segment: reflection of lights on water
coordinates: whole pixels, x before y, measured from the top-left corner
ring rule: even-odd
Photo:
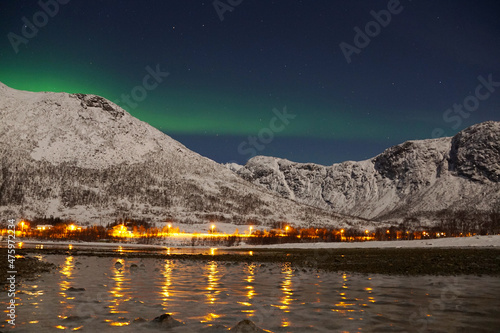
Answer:
[[[342,288],[340,294],[339,292],[340,299],[334,306],[331,311],[336,313],[345,315],[345,319],[350,320],[365,320],[363,318],[366,314],[365,308],[369,306],[367,303],[371,302],[375,302],[375,298],[370,295],[374,292],[372,287],[366,287],[362,289],[368,293],[367,297],[358,298],[352,296],[348,298],[347,293],[351,291],[348,286],[348,278],[345,272],[342,276]]]
[[[217,300],[217,296],[220,292],[220,290],[217,290],[219,285],[218,284],[220,278],[218,276],[217,262],[213,261],[209,263],[208,272],[208,284],[206,288],[207,292],[207,297],[209,305],[210,304],[214,304]]]
[[[254,288],[252,284],[254,282],[255,278],[255,265],[250,265],[252,266],[248,266],[248,275],[246,281],[250,284],[246,286],[247,292],[247,297],[249,301],[254,297],[255,293]]]
[[[283,294],[283,295],[280,299],[280,305],[272,305],[273,307],[277,307],[285,313],[290,313],[290,306],[293,300],[292,296],[293,296],[292,284],[293,270],[288,263],[282,270],[281,274],[284,275],[284,278],[280,288]],[[286,317],[283,316],[281,326],[283,327],[287,327],[291,324]]]
[[[69,244],[68,247],[69,250],[72,250],[73,249],[73,245],[71,244]]]
[[[60,271],[61,275],[61,280],[59,284],[60,290],[61,290],[59,294],[63,297],[62,298],[59,303],[61,304],[65,304],[63,308],[63,313],[58,317],[66,318],[65,316],[66,312],[69,312],[75,306],[68,304],[67,300],[71,300],[74,299],[74,296],[70,296],[66,291],[71,285],[71,280],[73,279],[74,261],[74,256],[67,256],[63,265]],[[58,329],[63,329],[62,327]]]
[[[119,310],[119,306],[124,302],[130,301],[131,297],[126,297],[127,293],[130,288],[125,288],[124,285],[127,280],[125,279],[124,272],[126,270],[116,269],[115,264],[119,262],[124,268],[126,263],[124,260],[117,260],[116,263],[112,262],[112,266],[111,270],[113,274],[112,278],[115,282],[115,284],[109,291],[111,298],[109,307],[109,311],[111,314],[128,313],[128,311],[124,310]]]
[[[255,279],[255,264],[253,264],[247,267],[248,271],[248,274],[245,280],[248,284],[245,288],[246,289],[246,293],[247,301],[243,302],[237,302],[237,303],[246,307],[250,307],[253,306],[252,302],[251,302],[255,295],[256,294],[254,288],[253,283]],[[245,309],[240,312],[250,314],[247,316],[251,317],[255,314],[255,310],[253,309]]]
[[[341,313],[342,314],[346,314],[349,312],[354,312],[355,310],[351,308],[351,307],[355,305],[354,303],[346,302],[348,300],[347,296],[346,291],[343,291],[339,293],[340,297],[341,300],[335,304],[335,308],[332,309],[333,312]],[[342,275],[342,289],[348,289],[348,284],[347,286],[348,280],[347,276],[344,272]]]
[[[217,249],[218,248],[211,248],[210,251],[210,253],[212,256],[216,254],[215,253]]]
[[[283,304],[280,308],[285,311],[283,312],[289,312],[289,305],[291,304],[292,300],[293,292],[291,288],[292,286],[292,278],[293,272],[291,268],[292,267],[287,266],[281,273],[285,275],[281,290],[283,291],[284,296],[282,299],[282,304]]]
[[[207,292],[206,295],[207,299],[207,303],[212,305],[216,303],[217,299],[217,295],[221,292],[219,289],[219,282],[220,278],[218,275],[219,273],[217,263],[218,262],[212,261],[206,267],[207,273],[205,273],[207,277],[208,281],[207,287],[205,288]],[[204,317],[203,322],[209,322],[221,317],[222,316],[215,313],[211,312]]]
[[[221,315],[218,315],[214,313],[209,313],[203,318],[204,319],[200,321],[203,323],[204,323],[212,321],[221,317]]]
[[[61,291],[60,294],[63,298],[64,299],[59,302],[62,304],[67,304],[66,300],[71,300],[75,298],[74,296],[70,296],[66,293],[66,289],[68,289],[71,285],[70,281],[72,278],[72,272],[74,268],[74,262],[73,264],[74,257],[70,256],[67,256],[64,264],[60,272],[63,276],[63,281],[62,279],[60,283],[60,287]],[[65,309],[69,309],[73,307],[69,305],[65,307]]]
[[[60,272],[68,278],[71,278],[71,274],[74,267],[73,262],[74,257],[72,256],[67,256],[64,264]],[[66,282],[65,280],[64,282]]]
[[[168,301],[171,295],[170,294],[170,287],[172,284],[171,280],[172,276],[172,272],[174,265],[172,260],[168,260],[165,262],[163,275],[165,279],[164,283],[162,285],[163,304],[162,304],[165,310],[168,308]]]
[[[111,321],[110,326],[117,326],[119,327],[131,325],[130,324],[129,322],[112,322]]]

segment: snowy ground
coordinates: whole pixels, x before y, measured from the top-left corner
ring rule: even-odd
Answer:
[[[431,248],[464,247],[500,247],[500,235],[492,235],[488,236],[480,236],[453,238],[445,238],[422,240],[379,241],[355,242],[350,243],[346,242],[316,243],[288,243],[271,245],[257,246],[251,246],[244,244],[237,246],[230,247],[227,249],[254,248],[277,248],[294,249],[325,248]],[[153,245],[126,243],[79,242],[64,242],[42,241],[31,240],[22,242],[26,244],[40,244],[63,245],[74,244],[80,246],[99,248],[124,246],[122,247],[144,248],[185,247],[193,248],[191,246],[182,245],[186,242],[170,242],[163,244]],[[226,248],[221,246],[217,248]]]
[[[257,248],[292,248],[296,249],[319,248],[420,248],[475,247],[500,247],[500,235],[492,235],[488,236],[482,236],[447,238],[443,238],[423,240],[411,240],[389,241],[378,241],[356,242],[349,243],[345,242],[319,243],[303,243],[293,244],[293,243],[259,246]]]

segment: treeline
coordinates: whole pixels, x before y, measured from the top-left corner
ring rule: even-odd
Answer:
[[[466,234],[474,234],[483,235],[496,234],[500,233],[500,204],[497,204],[495,208],[488,212],[482,213],[471,211],[461,210],[453,212],[445,211],[438,212],[438,217],[440,221],[439,228],[451,236],[458,236]]]
[[[380,227],[374,230],[361,230],[357,227],[347,227],[343,229],[333,228],[295,228],[284,222],[275,222],[269,231],[255,229],[250,237],[236,233],[232,235],[221,234],[209,237],[195,235],[189,240],[182,241],[182,245],[203,246],[235,246],[243,243],[250,245],[262,245],[284,243],[333,242],[343,242],[427,239],[434,238],[500,234],[500,206],[487,213],[479,213],[462,210],[458,211],[440,211],[437,215],[439,223],[432,227],[423,226],[418,218],[410,217],[405,219],[399,224],[389,227]],[[143,219],[118,219],[104,226],[77,227],[74,221],[51,217],[36,218],[30,221],[26,220],[22,229],[23,237],[27,237],[39,239],[51,239],[85,241],[102,241],[118,242],[128,241],[145,244],[161,244],[169,242],[170,235],[179,231],[166,223],[163,227],[159,228]],[[41,225],[51,226],[42,231],[36,228]],[[117,225],[124,229],[124,233],[117,233]],[[6,229],[6,225],[0,227]]]

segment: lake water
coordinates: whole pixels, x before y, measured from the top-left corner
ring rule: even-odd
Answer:
[[[185,323],[182,327],[173,328],[168,332],[223,332],[222,327],[231,328],[244,319],[249,319],[261,328],[273,332],[500,332],[500,283],[498,277],[483,276],[435,277],[431,276],[409,277],[322,272],[310,269],[294,269],[289,264],[229,263],[210,261],[171,260],[83,256],[43,255],[42,259],[57,264],[59,268],[35,281],[22,281],[16,299],[17,306],[16,332],[46,332],[69,331],[98,332],[158,332],[162,330],[146,322],[133,322],[137,318],[151,319],[168,312],[176,319]],[[5,309],[7,302],[7,292],[2,292],[0,299]],[[11,330],[11,326],[4,321],[0,330]],[[67,291],[70,287],[86,289],[83,291]]]

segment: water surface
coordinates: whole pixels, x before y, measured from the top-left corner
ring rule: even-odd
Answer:
[[[482,276],[436,277],[430,276],[410,277],[323,272],[312,269],[295,269],[289,264],[230,263],[211,261],[169,260],[149,258],[125,258],[59,255],[42,255],[43,259],[58,264],[59,268],[35,281],[25,281],[18,287],[16,332],[47,332],[64,331],[113,332],[162,331],[146,322],[133,322],[137,318],[151,319],[164,313],[170,313],[175,319],[185,322],[184,326],[171,329],[170,332],[201,332],[209,327],[233,327],[243,319],[250,319],[260,327],[274,332],[500,332],[500,283],[497,277]],[[0,298],[5,309],[8,300],[5,291]],[[86,289],[84,291],[69,291],[69,287]],[[10,325],[4,322],[2,327],[10,330]]]

